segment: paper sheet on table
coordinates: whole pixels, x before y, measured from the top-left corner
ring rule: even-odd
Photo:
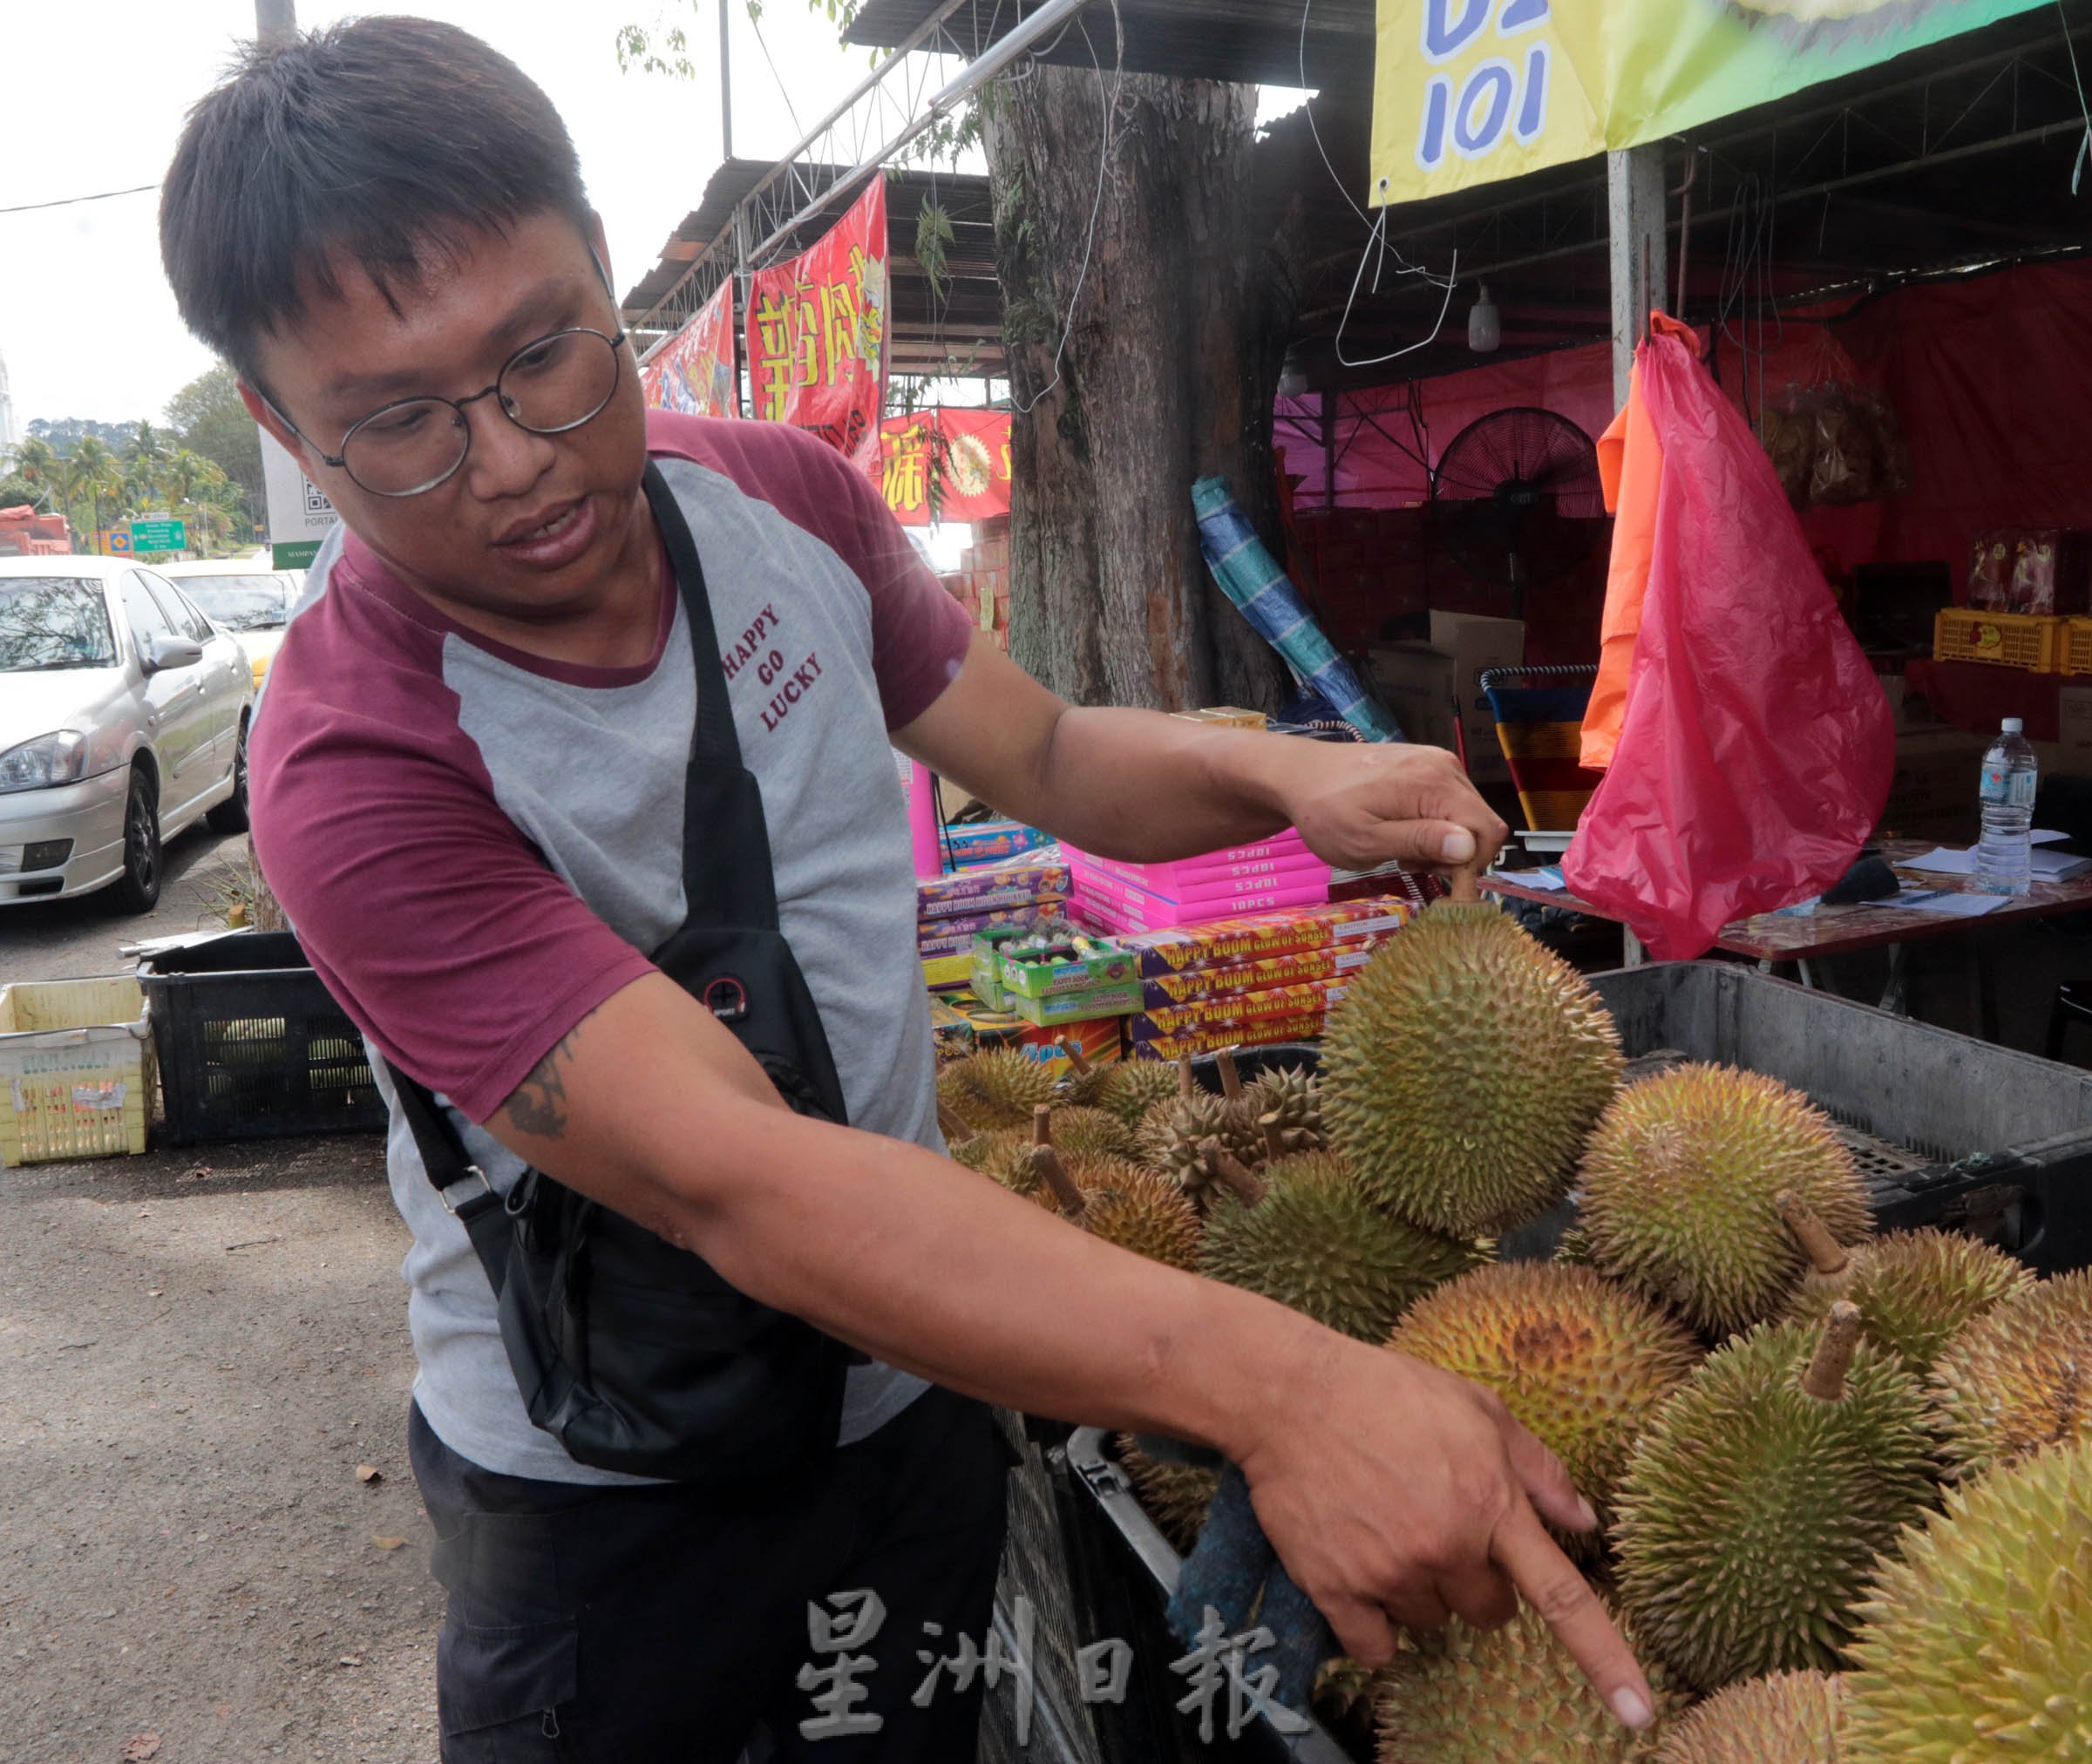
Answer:
[[[1550,892],[1563,891],[1566,885],[1559,868],[1549,867],[1531,871],[1506,871],[1500,872],[1504,880],[1528,887]]]
[[[2029,851],[2030,871],[2034,876],[2053,880],[2066,879],[2092,867],[2092,860],[2038,846]],[[1908,861],[1902,867],[1943,874],[1972,875],[1975,870],[1975,851],[1940,847]]]
[[[2072,837],[2066,831],[2037,829],[2031,831],[2028,836],[2030,844],[2034,846],[2061,843]]]
[[[1875,907],[1932,913],[1944,916],[1970,918],[1984,916],[2007,905],[2008,897],[2004,896],[1906,888],[1897,896],[1863,903]]]

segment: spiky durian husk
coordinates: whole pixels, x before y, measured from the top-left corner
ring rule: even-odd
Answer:
[[[1856,1244],[1869,1229],[1868,1201],[1850,1156],[1826,1117],[1800,1094],[1760,1075],[1703,1064],[1677,1068],[1622,1091],[1600,1119],[1581,1161],[1581,1220],[1600,1270],[1672,1306],[1696,1326],[1719,1336],[1780,1315],[1802,1273],[1803,1259],[1778,1209],[1783,1191],[1803,1200],[1841,1244]]]
[[[1395,1661],[1379,1675],[1376,1720],[1380,1764],[1623,1764],[1652,1757],[1665,1721],[1685,1704],[1659,1665],[1642,1656],[1656,1698],[1657,1727],[1638,1734],[1616,1720],[1559,1639],[1527,1604],[1509,1625],[1481,1633],[1455,1618],[1440,1637],[1419,1638],[1401,1632]]]
[[[1245,1088],[1245,1102],[1260,1127],[1265,1117],[1276,1116],[1276,1125],[1287,1150],[1297,1152],[1325,1149],[1327,1142],[1319,1080],[1314,1074],[1298,1068],[1278,1068],[1267,1072]]]
[[[1015,1129],[999,1129],[978,1133],[972,1138],[951,1146],[948,1153],[954,1160],[969,1170],[991,1177],[1008,1186],[1027,1191],[1030,1184],[1016,1180],[1013,1164],[1030,1144],[1029,1132]]]
[[[1056,1107],[1049,1117],[1049,1126],[1053,1144],[1061,1150],[1085,1155],[1102,1155],[1132,1160],[1136,1153],[1135,1134],[1117,1116],[1097,1107]]]
[[[1379,1688],[1377,1673],[1348,1655],[1339,1655],[1323,1663],[1318,1670],[1311,1693],[1312,1713],[1348,1749],[1370,1748],[1374,1737],[1374,1702]]]
[[[1107,1156],[1070,1152],[1060,1160],[1086,1204],[1081,1223],[1094,1236],[1146,1258],[1188,1270],[1197,1266],[1203,1229],[1199,1216],[1187,1197],[1167,1177],[1131,1161]],[[1061,1206],[1050,1186],[1042,1180],[1029,1193],[1038,1204],[1059,1213]]]
[[[1804,1667],[1835,1670],[1874,1559],[1934,1500],[1935,1444],[1919,1381],[1892,1355],[1859,1340],[1838,1401],[1819,1401],[1800,1387],[1819,1333],[1797,1324],[1763,1326],[1718,1349],[1659,1409],[1634,1449],[1617,1493],[1620,1595],[1651,1645],[1685,1680],[1707,1692],[1764,1672]]]
[[[1328,1021],[1321,1086],[1326,1133],[1382,1204],[1420,1227],[1469,1237],[1518,1223],[1543,1210],[1564,1193],[1586,1137],[1615,1089],[1623,1064],[1616,1031],[1603,1005],[1582,977],[1493,906],[1440,903],[1386,941],[1355,977]]]
[[[1593,1262],[1593,1253],[1588,1235],[1580,1225],[1572,1225],[1565,1229],[1558,1243],[1552,1259],[1554,1263],[1563,1265],[1589,1266]]]
[[[937,1075],[938,1098],[970,1126],[982,1131],[1003,1128],[1029,1128],[1035,1107],[1054,1102],[1057,1080],[1042,1062],[1007,1049],[992,1049],[944,1066]]]
[[[1121,1433],[1116,1441],[1119,1460],[1141,1507],[1179,1555],[1188,1555],[1196,1543],[1219,1483],[1219,1469],[1175,1462],[1156,1457],[1144,1449],[1131,1435]]]
[[[1735,1685],[1687,1713],[1672,1727],[1656,1753],[1655,1764],[1840,1764],[1839,1733],[1844,1702],[1843,1680],[1836,1675],[1815,1671],[1786,1672]]]
[[[1058,1076],[1055,1101],[1056,1107],[1100,1109],[1111,1067],[1091,1062],[1086,1070],[1078,1069],[1071,1063]]]
[[[1195,1202],[1205,1203],[1219,1177],[1199,1148],[1206,1138],[1214,1138],[1241,1163],[1253,1167],[1265,1159],[1266,1146],[1245,1102],[1202,1092],[1192,1098],[1165,1101],[1150,1110],[1136,1139],[1138,1160],[1169,1175]]]
[[[1661,1401],[1691,1374],[1703,1355],[1688,1331],[1655,1306],[1588,1268],[1542,1263],[1510,1263],[1478,1269],[1430,1293],[1409,1310],[1389,1340],[1389,1347],[1494,1389],[1512,1415],[1560,1459],[1578,1489],[1606,1520],[1633,1444]],[[1601,1540],[1578,1537],[1579,1554],[1595,1550]]]
[[[1795,1320],[1821,1324],[1837,1299],[1847,1298],[1861,1308],[1865,1334],[1878,1345],[1898,1354],[1916,1371],[1927,1370],[1946,1345],[1967,1322],[2034,1282],[2033,1272],[1995,1247],[1965,1236],[1926,1229],[1890,1234],[1858,1245],[1841,1276],[1829,1279],[1807,1272],[1793,1297],[1789,1313]]]
[[[2082,1760],[2092,1756],[2092,1438],[2046,1450],[1949,1495],[1947,1507],[1880,1567],[1852,1652],[1842,1764],[1973,1764],[2008,1759]]]
[[[1208,1217],[1199,1268],[1207,1276],[1257,1292],[1355,1339],[1380,1342],[1409,1305],[1442,1282],[1464,1272],[1483,1259],[1482,1246],[1427,1232],[1378,1211],[1340,1160],[1327,1153],[1310,1153],[1270,1163],[1261,1173],[1268,1191],[1252,1207],[1230,1193],[1218,1197]]]
[[[1172,1063],[1149,1060],[1127,1060],[1104,1069],[1104,1080],[1097,1104],[1118,1116],[1131,1130],[1138,1130],[1150,1109],[1157,1104],[1172,1099],[1179,1093],[1178,1069]]]
[[[2092,1436],[2092,1271],[2081,1271],[2023,1289],[1970,1323],[1938,1354],[1929,1387],[1945,1438],[1945,1455],[1952,1476],[1962,1480],[2008,1463],[2043,1447]]]

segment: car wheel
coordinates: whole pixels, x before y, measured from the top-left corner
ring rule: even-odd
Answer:
[[[227,834],[243,832],[249,829],[248,795],[248,724],[244,716],[239,727],[234,766],[234,790],[231,797],[208,811],[207,821],[212,831]]]
[[[123,870],[112,890],[116,902],[123,911],[138,914],[152,911],[160,898],[162,877],[161,840],[157,810],[157,790],[150,777],[143,770],[132,770],[126,809]]]

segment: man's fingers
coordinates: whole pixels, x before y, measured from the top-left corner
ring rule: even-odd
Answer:
[[[1513,1468],[1532,1502],[1542,1516],[1564,1530],[1593,1531],[1598,1523],[1595,1512],[1576,1488],[1563,1464],[1527,1429],[1506,1412],[1498,1416],[1498,1423]]]
[[[1548,1535],[1531,1506],[1519,1499],[1498,1523],[1492,1542],[1491,1556],[1504,1569],[1525,1600],[1557,1634],[1617,1718],[1630,1728],[1645,1729],[1654,1720],[1654,1703],[1649,1686],[1633,1654],[1588,1584]]]
[[[1420,868],[1458,867],[1473,863],[1479,848],[1475,831],[1453,820],[1421,819],[1400,821],[1382,821],[1371,826],[1370,849],[1350,854],[1375,864],[1397,861]],[[1348,867],[1368,867],[1363,862]]]
[[[1322,1608],[1340,1645],[1349,1656],[1374,1670],[1389,1663],[1394,1657],[1396,1644],[1393,1625],[1387,1613],[1368,1604],[1348,1601]]]
[[[1443,1628],[1450,1614],[1446,1605],[1435,1591],[1425,1588],[1413,1588],[1389,1601],[1387,1613],[1403,1627],[1415,1633],[1432,1633]]]
[[[1439,1594],[1452,1614],[1477,1630],[1495,1630],[1513,1620],[1519,1606],[1516,1588],[1507,1576],[1493,1564],[1485,1564],[1452,1577],[1442,1577],[1438,1584]]]

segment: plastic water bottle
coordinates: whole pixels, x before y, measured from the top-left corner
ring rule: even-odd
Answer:
[[[2029,835],[2037,787],[2038,763],[2033,746],[2024,738],[2022,719],[2005,718],[2000,736],[1983,761],[1980,791],[1981,838],[1976,852],[1974,885],[1978,892],[2022,896],[2029,892],[2031,880]]]

